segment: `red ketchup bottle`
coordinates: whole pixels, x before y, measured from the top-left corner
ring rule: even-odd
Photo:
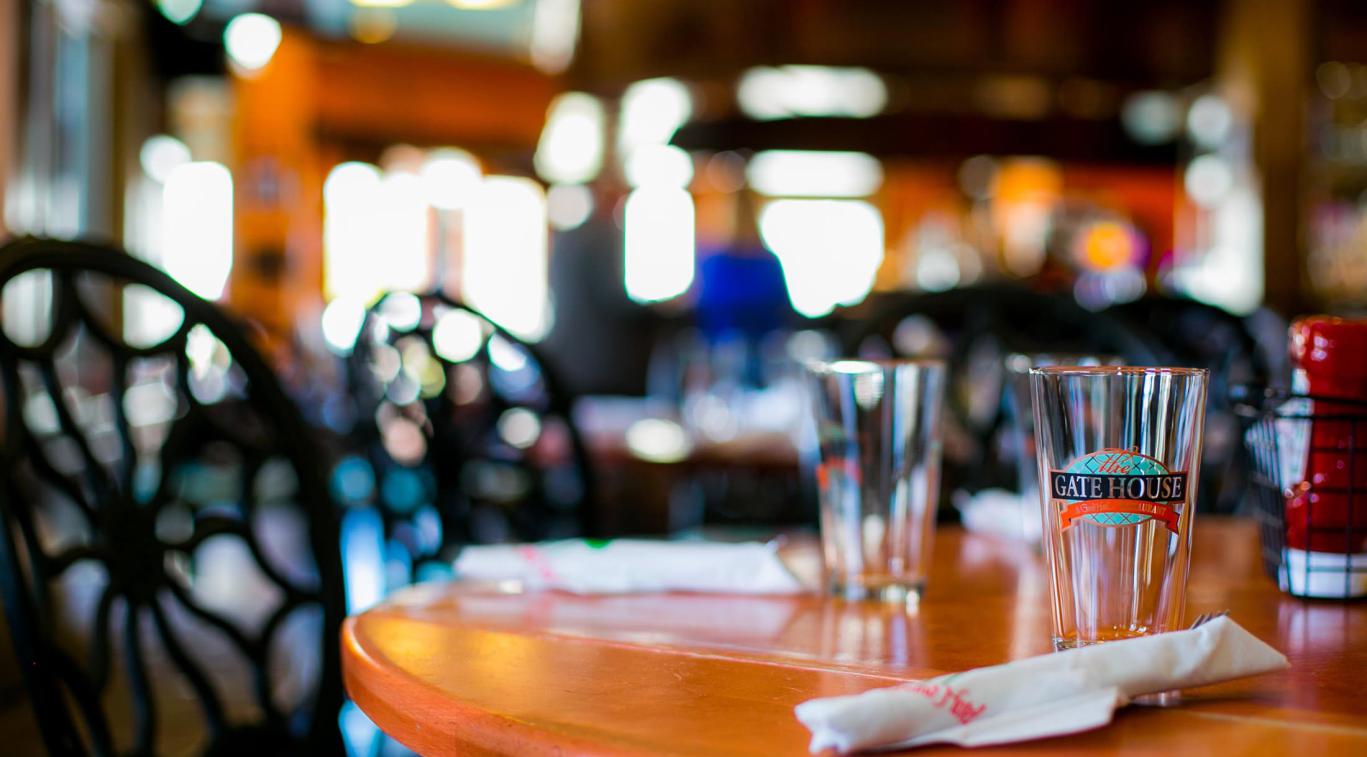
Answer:
[[[1296,445],[1305,450],[1302,473],[1286,482],[1286,549],[1281,581],[1294,594],[1322,597],[1367,596],[1367,403],[1367,319],[1349,319],[1319,315],[1300,318],[1290,326],[1290,350],[1295,369],[1293,391],[1315,398],[1303,406],[1314,415],[1314,420],[1298,422],[1301,434],[1308,434],[1308,447]]]

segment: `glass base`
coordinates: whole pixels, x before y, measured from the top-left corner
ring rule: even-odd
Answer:
[[[1063,637],[1051,636],[1055,652],[1113,642],[1149,636],[1150,633],[1122,631],[1108,634],[1111,638],[1088,639],[1084,640],[1073,637]]]
[[[846,584],[836,581],[831,584],[831,594],[849,601],[874,601],[890,604],[903,605],[910,608],[917,606],[923,589],[923,583],[895,583],[872,585],[850,583]]]
[[[1138,696],[1131,701],[1136,705],[1160,707],[1174,707],[1181,704],[1181,693],[1178,689],[1162,692]]]

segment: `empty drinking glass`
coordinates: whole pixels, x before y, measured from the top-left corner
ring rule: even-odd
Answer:
[[[898,361],[840,360],[809,365],[811,396],[819,447],[817,478],[820,498],[821,532],[826,575],[830,591],[850,599],[878,598],[886,601],[909,602],[917,600],[926,580],[938,497],[941,445],[940,426],[945,380],[945,366],[939,361]]]
[[[1190,553],[1206,401],[1207,373],[1201,369],[1055,366],[1031,370],[1044,545],[1050,576],[1056,650],[1174,630],[1180,627]]]

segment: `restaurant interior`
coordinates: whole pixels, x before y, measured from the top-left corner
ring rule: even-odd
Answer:
[[[1224,696],[1197,697],[1190,733],[1247,750],[1367,751],[1367,710],[1349,680],[1366,672],[1367,539],[1367,323],[1367,4],[1346,0],[741,0],[0,0],[0,459],[4,621],[0,632],[0,752],[90,754],[780,753],[806,741],[791,704],[873,685],[800,683],[772,702],[736,683],[771,662],[828,675],[916,678],[1051,651],[1035,440],[1029,370],[1046,363],[1207,370],[1183,526],[1194,563],[1186,613],[1223,611],[1289,656],[1291,671]],[[819,573],[831,470],[811,403],[813,364],[943,364],[943,399],[928,513],[937,531],[920,605],[621,591],[613,600],[501,584],[490,595],[461,594],[459,558],[472,545],[515,545],[545,580],[555,571],[527,545],[575,539],[697,544],[760,542]],[[742,665],[683,683],[641,671],[636,696],[604,684],[546,694],[600,661],[565,640],[631,653],[689,648],[689,665]],[[1174,713],[1125,713],[1095,742],[1042,741],[1072,750],[1159,747],[1186,732]],[[1347,482],[1294,498],[1284,479],[1293,430],[1314,441],[1309,466],[1343,463]],[[387,677],[418,646],[463,687],[412,692]],[[1319,724],[1320,731],[1277,727],[1257,703]],[[1334,565],[1324,582],[1288,578],[1293,552],[1308,571]],[[391,652],[364,647],[366,619]],[[1319,323],[1338,337],[1301,349]],[[429,636],[440,620],[467,636]]]

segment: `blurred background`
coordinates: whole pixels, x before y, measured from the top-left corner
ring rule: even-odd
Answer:
[[[425,459],[430,438],[358,404],[357,371],[396,407],[477,390],[478,375],[446,372],[480,350],[480,327],[530,350],[598,471],[603,531],[670,529],[706,520],[806,520],[813,511],[790,475],[801,446],[800,361],[839,354],[949,357],[962,380],[953,393],[946,502],[1007,477],[993,432],[1009,420],[1006,357],[1045,350],[1113,354],[1127,361],[1218,366],[1216,382],[1283,379],[1285,317],[1307,311],[1354,312],[1367,302],[1367,9],[1355,2],[902,2],[534,0],[6,0],[0,7],[0,166],[4,233],[111,240],[243,319],[312,423],[335,438],[370,420],[391,458]],[[5,329],[40,328],[46,305],[43,281],[19,279],[5,285]],[[405,350],[391,332],[375,348],[364,325],[378,315],[427,333],[426,348]],[[131,301],[119,313],[125,334],[154,333],[163,311]],[[505,441],[525,451],[539,442],[539,417],[502,418]],[[652,479],[651,471],[681,461],[692,465],[686,485]],[[1234,431],[1215,420],[1213,450],[1237,446]],[[466,306],[478,316],[439,318],[431,303]],[[493,369],[522,366],[510,352]]]
[[[1212,381],[1200,501],[1203,512],[1244,513],[1248,473],[1229,393],[1234,385],[1288,385],[1287,319],[1306,312],[1361,313],[1367,308],[1367,5],[1353,0],[1053,1],[621,0],[0,0],[0,236],[96,240],[149,263],[234,316],[271,369],[251,382],[278,380],[308,424],[307,471],[315,454],[339,513],[348,611],[362,610],[395,586],[450,574],[450,557],[461,544],[631,533],[695,535],[715,526],[758,534],[816,523],[815,488],[802,463],[816,454],[800,384],[803,362],[840,356],[944,358],[951,370],[941,515],[946,520],[1032,489],[1020,380],[1030,363],[1082,354],[1106,362],[1209,367]],[[180,329],[185,302],[118,286],[88,300],[84,317],[165,358],[129,378],[99,378],[111,341],[74,336],[52,355],[52,384],[4,401],[65,472],[96,465],[120,438],[154,439],[201,409],[247,401],[241,347],[218,330]],[[18,346],[44,344],[73,285],[32,270],[1,281],[4,337]],[[217,452],[193,474],[202,502],[225,502]],[[56,441],[84,434],[91,442],[84,458]]]
[[[1057,351],[1215,368],[1215,415],[1230,383],[1285,383],[1285,318],[1301,312],[1360,313],[1367,298],[1367,12],[1359,3],[1252,0],[1126,4],[1057,0],[834,3],[830,1],[420,0],[6,0],[0,7],[0,167],[4,234],[107,239],[240,317],[322,439],[352,439],[363,425],[390,462],[430,462],[439,428],[405,410],[472,401],[487,376],[461,368],[493,334],[489,366],[548,396],[538,413],[488,418],[502,446],[534,451],[545,431],[596,471],[599,531],[657,532],[719,521],[809,522],[813,506],[793,472],[803,449],[800,362],[840,354],[947,357],[957,377],[947,442],[946,502],[1016,477],[1010,452],[1009,355]],[[31,275],[4,284],[4,328],[18,339],[42,328],[52,294]],[[168,310],[131,297],[118,313],[124,336],[165,332]],[[1234,419],[1213,417],[1209,458],[1236,468]],[[1238,471],[1209,483],[1219,511],[1239,508]]]

